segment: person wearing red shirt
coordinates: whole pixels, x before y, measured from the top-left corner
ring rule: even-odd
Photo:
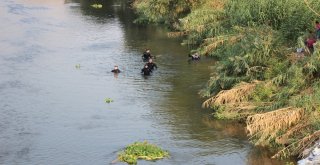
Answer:
[[[306,40],[306,45],[308,48],[311,54],[312,52],[313,54],[314,49],[314,45],[313,47],[314,43],[316,43],[316,39],[313,37],[311,37]]]

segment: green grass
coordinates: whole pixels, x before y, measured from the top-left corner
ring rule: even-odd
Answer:
[[[146,142],[136,142],[127,146],[124,151],[118,154],[118,160],[123,162],[127,162],[129,164],[137,164],[137,159],[154,160],[161,159],[169,156],[169,154],[168,152],[163,150],[159,147],[153,144],[151,144],[145,141]]]

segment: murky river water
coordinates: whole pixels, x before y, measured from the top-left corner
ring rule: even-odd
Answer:
[[[237,164],[282,164],[269,158],[268,152],[255,148],[248,142],[242,124],[211,120],[207,111],[201,108],[201,100],[197,93],[205,84],[211,71],[210,66],[214,65],[214,61],[205,59],[196,63],[187,63],[187,48],[180,46],[178,40],[168,39],[164,28],[131,24],[134,16],[125,1],[111,0],[103,3],[103,9],[92,9],[88,1],[65,0],[1,0],[0,7],[0,164],[38,165],[42,164],[65,165],[93,164],[98,165],[109,164],[116,159],[117,153],[130,143],[147,140],[171,152],[171,158],[153,162],[139,161],[139,164],[214,164],[218,165]],[[139,74],[143,64],[140,53],[146,48],[150,48],[159,67],[150,77],[146,78]],[[110,72],[114,65],[118,65],[123,72],[117,76]],[[114,99],[112,103],[105,103],[106,98]]]

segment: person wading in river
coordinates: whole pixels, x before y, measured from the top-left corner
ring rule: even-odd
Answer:
[[[150,51],[150,49],[146,49],[142,56],[143,61],[146,62],[150,59],[152,58]]]
[[[150,58],[148,62],[146,64],[151,71],[155,69],[156,68],[157,69],[158,68],[156,64],[155,64],[151,58]]]
[[[118,67],[119,66],[114,66],[114,67],[113,71],[112,69],[111,72],[116,73],[120,73],[121,72]]]
[[[148,65],[144,65],[144,67],[141,71],[141,73],[144,73],[142,74],[147,76],[151,74],[152,70],[148,68]]]

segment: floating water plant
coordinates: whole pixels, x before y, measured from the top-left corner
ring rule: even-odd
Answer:
[[[110,98],[106,98],[105,101],[106,103],[110,103],[114,101]]]
[[[146,142],[136,142],[132,144],[127,146],[124,151],[118,154],[118,160],[123,162],[127,162],[129,164],[137,164],[137,159],[154,160],[161,159],[169,156],[169,154],[168,152],[163,150],[159,147],[153,144],[151,144],[145,141]]]
[[[80,64],[76,64],[75,67],[76,69],[80,69],[81,65]]]
[[[92,4],[91,7],[96,8],[102,8],[102,4]]]

